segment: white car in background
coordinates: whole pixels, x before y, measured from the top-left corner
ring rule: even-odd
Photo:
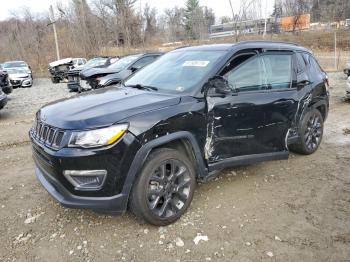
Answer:
[[[3,62],[2,67],[4,71],[9,71],[11,69],[20,69],[24,70],[27,74],[29,74],[32,79],[33,79],[31,67],[25,62],[23,61],[8,61],[4,63]]]
[[[33,85],[33,81],[32,76],[27,70],[20,68],[10,68],[5,70],[8,74],[8,77],[13,88],[22,87],[30,87]]]

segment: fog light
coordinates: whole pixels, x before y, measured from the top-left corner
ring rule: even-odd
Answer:
[[[107,172],[106,170],[65,170],[63,173],[66,178],[75,188],[75,190],[97,190],[101,188],[106,178]]]

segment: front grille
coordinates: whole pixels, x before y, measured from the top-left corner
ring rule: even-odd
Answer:
[[[40,143],[52,148],[57,148],[61,147],[64,135],[64,131],[61,130],[57,128],[52,127],[42,122],[37,120],[34,125],[32,129],[32,137],[37,141]]]
[[[71,82],[79,82],[80,81],[80,77],[76,75],[68,75],[68,81]]]
[[[10,80],[11,84],[15,85],[20,84],[20,80]]]

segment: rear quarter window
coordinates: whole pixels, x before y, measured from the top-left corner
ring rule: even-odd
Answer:
[[[300,53],[296,53],[296,58],[297,70],[297,74],[300,74],[306,71],[306,67],[307,65],[305,59],[304,59],[302,54]]]

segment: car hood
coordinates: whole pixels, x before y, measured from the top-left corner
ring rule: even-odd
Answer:
[[[86,65],[82,65],[78,66],[68,71],[70,72],[67,73],[78,73],[82,71],[91,69],[92,68],[100,68],[105,66],[103,65],[96,66]]]
[[[19,69],[27,71],[28,73],[32,71],[27,67],[10,67],[12,68],[8,68],[2,69],[5,71],[13,69]]]
[[[127,118],[139,114],[178,104],[180,100],[179,96],[143,90],[139,90],[134,88],[121,88],[111,87],[94,91],[87,94],[80,95],[67,99],[57,101],[47,105],[40,109],[38,113],[38,118],[49,125],[59,128],[79,130],[90,129],[111,125],[117,122],[127,121]]]
[[[14,74],[9,74],[9,78],[12,79],[25,78],[29,77],[29,74],[16,73]]]
[[[106,67],[108,68],[91,68],[83,70],[80,74],[83,78],[88,78],[93,77],[99,75],[104,75],[116,73],[120,72],[123,69],[119,68],[112,68]]]
[[[99,78],[99,85],[102,86],[110,85],[110,81],[114,80],[114,82],[116,81],[120,81],[125,79],[132,74],[132,71],[130,70],[123,70],[117,73],[109,74],[105,76]]]

